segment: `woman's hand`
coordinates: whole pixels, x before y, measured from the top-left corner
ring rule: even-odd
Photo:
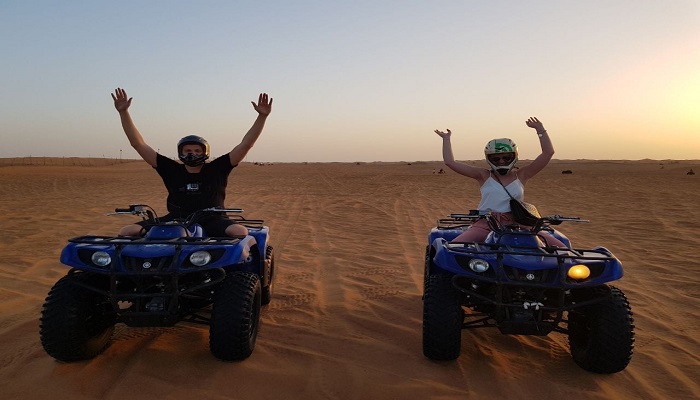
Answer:
[[[535,117],[531,117],[526,121],[526,125],[531,128],[535,129],[538,133],[545,131],[545,129],[542,123]]]
[[[449,129],[446,130],[446,132],[441,131],[436,129],[434,132],[438,135],[444,139],[449,138],[450,138],[451,134],[451,130]]]

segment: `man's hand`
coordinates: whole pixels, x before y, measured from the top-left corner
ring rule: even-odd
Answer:
[[[133,98],[128,98],[128,97],[124,89],[118,88],[111,95],[114,101],[114,105],[117,111],[120,112],[126,111],[129,107]]]
[[[451,130],[449,129],[446,130],[446,132],[441,131],[436,129],[434,132],[438,135],[443,138],[443,139],[448,138],[451,136]]]
[[[271,97],[268,101],[268,93],[261,93],[259,96],[258,103],[250,101],[254,108],[260,115],[265,116],[269,115],[271,111],[273,100]]]

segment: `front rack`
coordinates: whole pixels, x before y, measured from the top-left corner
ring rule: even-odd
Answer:
[[[470,210],[469,214],[459,213],[454,213],[445,218],[438,219],[436,228],[442,230],[446,230],[462,228],[470,226],[477,220],[482,219],[486,219],[493,230],[497,231],[500,226],[493,217],[491,211],[487,210]],[[550,225],[558,225],[565,221],[574,222],[588,222],[590,221],[577,217],[573,217],[558,215],[554,215],[539,218],[537,222],[529,231],[536,232],[542,230],[548,230]]]
[[[498,243],[468,242],[446,242],[445,247],[449,250],[459,253],[475,255],[516,255],[537,256],[564,259],[589,260],[606,261],[617,260],[611,253],[603,249],[582,249],[551,247],[521,247]],[[589,255],[584,253],[594,253],[598,255]]]
[[[218,245],[225,244],[229,245],[238,243],[244,237],[202,237],[198,238],[192,237],[182,237],[166,239],[151,239],[140,236],[107,236],[88,235],[71,238],[67,241],[71,243],[82,244],[104,245],[157,244],[182,245]]]

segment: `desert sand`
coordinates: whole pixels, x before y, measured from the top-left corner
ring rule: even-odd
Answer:
[[[0,398],[5,399],[456,399],[700,399],[700,262],[697,250],[700,246],[700,176],[686,174],[691,168],[700,173],[699,161],[554,161],[527,185],[527,198],[544,214],[560,214],[590,219],[590,223],[559,226],[577,248],[604,245],[622,260],[626,274],[616,285],[626,292],[634,311],[636,342],[632,363],[622,372],[602,376],[581,370],[569,356],[567,338],[555,332],[546,337],[506,336],[493,329],[462,331],[462,357],[452,362],[432,362],[422,355],[422,278],[427,234],[438,218],[475,208],[479,200],[476,183],[451,171],[437,175],[441,162],[240,164],[229,180],[227,206],[244,208],[246,217],[263,219],[271,229],[277,269],[274,298],[262,313],[262,323],[254,354],[243,362],[220,362],[209,353],[207,326],[181,324],[170,328],[117,328],[111,346],[94,360],[60,364],[45,353],[39,341],[39,316],[49,288],[68,271],[57,259],[69,237],[90,233],[111,235],[134,218],[106,215],[110,210],[133,203],[146,203],[165,214],[165,191],[157,174],[142,161],[36,158],[4,160],[0,164],[0,232]]]

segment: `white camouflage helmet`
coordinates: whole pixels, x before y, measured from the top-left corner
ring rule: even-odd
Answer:
[[[514,166],[518,160],[518,150],[515,142],[507,138],[500,138],[498,139],[494,139],[488,142],[484,151],[487,162],[493,171],[495,171],[502,175],[507,174]],[[508,164],[509,165],[498,166],[492,163],[489,159],[489,155],[499,154],[503,154],[505,153],[513,153],[514,155],[513,161]]]

